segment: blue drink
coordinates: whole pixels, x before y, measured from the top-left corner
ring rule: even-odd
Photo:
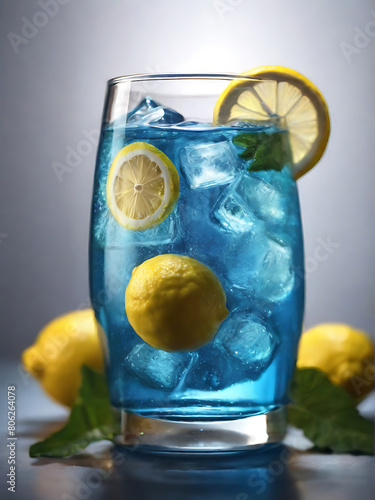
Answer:
[[[107,376],[112,404],[122,411],[124,441],[127,445],[136,435],[137,443],[158,449],[199,450],[244,449],[252,444],[279,442],[285,429],[285,405],[288,401],[288,386],[294,370],[304,309],[304,272],[302,230],[297,189],[290,165],[289,135],[279,127],[248,121],[209,119],[217,96],[203,102],[194,85],[201,84],[200,79],[183,81],[190,89],[180,88],[177,103],[169,93],[163,106],[144,94],[143,84],[125,78],[110,84],[97,159],[93,195],[90,244],[90,290],[106,361]],[[199,270],[195,276],[193,290],[198,290],[200,312],[195,316],[196,303],[183,297],[184,309],[175,308],[177,294],[192,288],[168,288],[164,274],[161,278],[166,295],[154,288],[156,272],[149,262],[164,262],[172,257],[180,261],[195,263],[221,285],[218,295],[199,280]],[[189,337],[189,332],[204,332],[205,320],[208,324],[216,301],[222,301],[221,312],[228,310],[227,318],[222,314],[203,342],[169,344],[168,335],[180,340]],[[136,294],[144,285],[154,301],[152,313],[143,297]],[[130,288],[137,296],[132,307],[138,307],[138,320],[127,304]],[[148,269],[133,287],[138,269]],[[178,81],[161,76],[160,80],[177,85]],[[172,274],[173,283],[181,279],[176,269]],[[185,116],[169,108],[166,104],[182,110]],[[142,327],[146,324],[152,335],[148,337]],[[160,308],[164,323],[158,322]],[[143,200],[140,205],[128,200]],[[160,205],[155,196],[163,197]],[[208,78],[209,91],[213,82]],[[163,273],[171,270],[162,266]]]
[[[122,121],[106,126],[102,132],[97,162],[92,212],[91,249],[91,295],[97,318],[103,330],[111,399],[114,406],[142,416],[183,419],[234,419],[267,412],[288,402],[287,389],[295,365],[297,344],[301,329],[304,297],[302,233],[296,184],[287,165],[280,170],[247,171],[248,162],[237,155],[243,150],[233,144],[233,139],[240,134],[249,134],[260,137],[283,134],[278,129],[244,126],[216,127],[195,123],[182,123],[175,125],[145,124],[125,125]],[[148,259],[161,254],[186,255],[198,260],[214,271],[225,289],[229,314],[212,341],[194,352],[168,352],[152,348],[138,336],[129,324],[124,305],[125,291],[134,268]],[[107,207],[106,185],[109,168],[116,154],[126,145],[138,141],[149,143],[161,150],[177,168],[181,180],[180,197],[174,210],[159,226],[143,231],[133,231],[118,224]]]

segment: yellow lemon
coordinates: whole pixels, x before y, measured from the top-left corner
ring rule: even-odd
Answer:
[[[232,81],[219,97],[214,109],[213,118],[214,124],[225,124],[232,120],[241,121],[250,121],[260,124],[273,124],[288,131],[289,142],[292,158],[292,169],[296,180],[308,171],[319,161],[325,150],[328,141],[330,130],[330,122],[327,104],[321,92],[311,81],[296,71],[280,66],[271,65],[256,68],[243,73],[244,79],[237,79]]]
[[[107,180],[106,192],[107,196],[107,203],[112,214],[118,223],[124,227],[132,230],[141,231],[156,226],[170,214],[177,202],[179,196],[180,182],[178,173],[173,163],[164,153],[149,143],[136,142],[124,147],[116,156],[110,168]]]
[[[94,312],[90,309],[68,313],[55,319],[43,328],[32,346],[22,352],[22,362],[25,370],[38,379],[45,391],[55,400],[67,406],[72,406],[76,397],[81,381],[81,368],[83,364],[99,371],[103,371],[103,361]]]
[[[354,397],[361,398],[373,389],[374,381],[374,366],[373,362],[374,352],[373,343],[366,333],[344,324],[327,324],[318,325],[304,333],[301,338],[299,346],[297,365],[299,368],[312,367],[318,368],[325,372],[332,382],[343,387]]]
[[[137,334],[152,347],[167,351],[187,351],[194,350],[208,343],[213,337],[228,314],[226,306],[226,294],[219,280],[212,270],[197,260],[186,256],[170,254],[164,254],[147,260],[134,269],[125,294],[125,307],[128,319]]]

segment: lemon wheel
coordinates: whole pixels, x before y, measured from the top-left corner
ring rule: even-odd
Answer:
[[[243,73],[244,76],[254,77],[254,79],[234,80],[224,91],[220,96],[215,106],[213,120],[214,124],[225,124],[231,121],[249,121],[261,124],[274,124],[289,132],[289,139],[293,165],[293,172],[296,179],[300,177],[309,170],[319,161],[325,150],[328,141],[330,130],[330,122],[327,104],[323,96],[317,87],[305,77],[293,70],[279,66],[263,66]]]
[[[148,143],[136,142],[124,147],[116,156],[110,168],[107,180],[106,192],[107,196],[107,203],[112,214],[118,223],[124,227],[133,230],[141,231],[157,225],[165,219],[172,211],[179,197],[180,182],[178,172],[169,158],[160,150]]]

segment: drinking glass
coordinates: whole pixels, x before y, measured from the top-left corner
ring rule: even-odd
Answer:
[[[302,231],[297,187],[291,171],[287,134],[280,123],[260,117],[228,119],[221,122],[213,112],[225,104],[218,99],[229,85],[257,84],[251,77],[226,74],[136,75],[116,78],[108,82],[94,181],[91,221],[90,250],[90,289],[104,353],[111,403],[122,412],[122,443],[154,450],[187,451],[233,451],[281,441],[285,433],[285,406],[288,402],[288,386],[294,370],[304,308],[304,271]],[[218,278],[224,292],[228,315],[221,322],[215,335],[200,346],[189,349],[163,349],[143,340],[131,325],[125,307],[125,294],[134,269],[156,256],[188,256],[206,267]],[[147,151],[156,151],[155,162],[167,159],[178,174],[179,195],[168,215],[149,227],[142,227],[142,215],[135,216],[134,226],[127,226],[113,209],[115,192],[109,184],[116,182],[109,173],[116,167],[118,173],[128,160],[124,152],[133,143]],[[133,181],[134,197],[142,186]],[[130,168],[141,168],[130,162]]]

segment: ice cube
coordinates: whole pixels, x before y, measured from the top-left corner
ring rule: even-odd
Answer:
[[[123,365],[127,371],[131,373],[141,384],[157,389],[170,392],[178,385],[181,377],[186,369],[191,358],[191,353],[172,353],[155,349],[144,342],[135,346],[125,359]]]
[[[170,214],[166,219],[157,226],[143,231],[132,231],[121,226],[114,218],[108,210],[99,215],[94,228],[94,233],[97,243],[103,248],[122,248],[131,245],[140,245],[145,246],[160,245],[172,242],[176,239],[179,227],[177,213]]]
[[[224,191],[213,208],[212,218],[223,227],[228,230],[239,231],[247,231],[251,229],[256,219],[262,220],[267,223],[278,224],[285,221],[291,198],[289,191],[285,191],[280,190],[270,182],[264,180],[254,173],[249,172],[245,172],[232,184]],[[273,172],[277,175],[283,175],[279,172]],[[293,182],[290,178],[288,182]],[[273,180],[269,176],[268,179]]]
[[[176,124],[184,121],[184,117],[178,112],[163,106],[149,97],[145,97],[128,115],[127,120],[127,124],[148,125],[167,125]]]
[[[207,188],[228,183],[234,178],[239,169],[242,164],[231,143],[222,135],[217,142],[193,145],[183,148],[180,153],[180,159],[182,172],[188,184],[191,189],[203,188]]]
[[[223,324],[214,340],[214,345],[219,349],[228,354],[233,361],[246,369],[246,374],[248,378],[254,380],[258,379],[270,364],[276,352],[279,345],[279,340],[277,336],[270,326],[265,324],[259,317],[248,311],[237,311],[232,313]]]
[[[293,267],[293,254],[291,246],[273,238],[266,232],[259,221],[258,224],[253,226],[252,232],[238,240],[233,242],[231,258],[234,264],[227,267],[227,279],[233,287],[244,289],[250,295],[258,299],[269,301],[279,301],[286,297],[293,289],[295,278]]]
[[[291,247],[282,243],[265,234],[257,238],[255,245],[259,245],[255,289],[256,287],[256,295],[263,299],[274,301],[279,301],[286,297],[293,289],[295,279],[293,267],[293,253]]]
[[[184,383],[185,388],[206,391],[214,391],[228,387],[234,383],[234,380],[232,374],[232,368],[228,362],[227,356],[222,351],[210,343],[209,345],[201,349],[195,353],[195,357],[188,370]]]
[[[233,231],[237,233],[250,231],[257,219],[253,213],[246,208],[240,195],[236,191],[236,187],[239,181],[235,181],[233,185],[229,186],[222,194],[214,205],[211,215],[211,219],[220,226],[226,230]]]
[[[267,170],[261,170],[254,172],[249,172],[250,175],[272,185],[276,189],[283,195],[286,196],[286,195],[290,196],[290,193],[296,191],[296,184],[291,171],[288,167],[284,167],[281,171],[271,169]]]
[[[177,238],[179,229],[179,222],[177,213],[173,212],[162,222],[155,227],[153,227],[144,231],[135,232],[134,239],[139,244],[145,246],[160,245],[173,242]]]

